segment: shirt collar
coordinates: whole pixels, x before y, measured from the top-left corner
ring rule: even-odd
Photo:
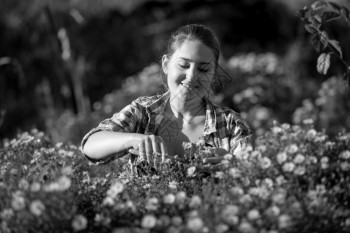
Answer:
[[[214,132],[217,132],[216,125],[217,120],[215,107],[214,106],[210,100],[204,97],[204,101],[206,106],[206,115],[204,127],[204,135],[208,135]],[[163,116],[165,111],[166,105],[168,102],[170,98],[170,93],[168,90],[167,92],[161,95],[158,99],[146,106],[147,111],[152,114],[155,114]]]

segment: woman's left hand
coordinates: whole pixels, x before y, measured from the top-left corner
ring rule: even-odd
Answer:
[[[228,159],[224,156],[230,153],[226,150],[222,148],[216,148],[215,151],[215,156],[209,157],[203,159],[203,164],[201,168],[207,171],[218,171],[223,169],[224,167],[224,163],[222,162]]]

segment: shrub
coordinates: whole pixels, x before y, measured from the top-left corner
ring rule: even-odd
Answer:
[[[332,140],[325,134],[315,130],[310,121],[306,121],[301,126],[284,124],[273,126],[265,135],[258,138],[256,149],[248,147],[238,155],[225,154],[219,149],[205,147],[201,142],[184,144],[186,154],[184,158],[170,159],[159,168],[159,172],[138,177],[129,175],[127,167],[117,161],[104,165],[92,165],[86,161],[77,147],[60,143],[55,145],[42,133],[35,131],[21,134],[15,139],[6,142],[0,152],[1,165],[0,182],[1,232],[96,232],[181,232],[348,232],[350,225],[350,194],[349,190],[350,178],[350,133],[341,133]],[[219,164],[220,169],[216,170],[203,166],[202,161],[206,156],[224,156],[225,160]]]

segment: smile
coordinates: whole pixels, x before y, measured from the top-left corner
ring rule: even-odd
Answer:
[[[195,88],[198,88],[200,86],[196,85],[198,86],[189,85],[182,83],[180,84],[189,89]]]

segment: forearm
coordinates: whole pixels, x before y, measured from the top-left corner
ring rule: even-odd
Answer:
[[[100,131],[91,135],[88,139],[83,147],[83,152],[89,157],[93,159],[103,159],[108,157],[116,153],[121,152],[133,147],[137,142],[138,138],[138,134],[134,133],[110,132],[112,131]]]

